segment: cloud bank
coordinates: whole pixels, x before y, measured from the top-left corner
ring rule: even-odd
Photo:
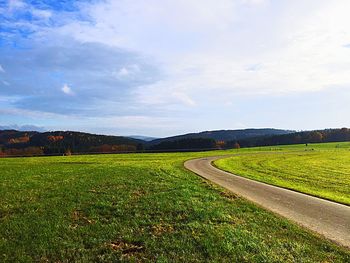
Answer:
[[[4,117],[3,122],[17,121],[22,122],[23,114],[29,116],[35,124],[44,126],[96,130],[90,122],[92,118],[102,128],[115,133],[134,133],[134,121],[141,125],[140,132],[158,136],[201,129],[228,128],[240,128],[244,126],[271,126],[295,129],[318,128],[327,125],[347,125],[348,121],[331,118],[322,126],[322,117],[304,118],[299,121],[284,122],[285,116],[291,114],[289,110],[277,107],[282,100],[286,106],[292,100],[297,104],[313,97],[317,98],[325,105],[333,105],[329,100],[330,91],[340,101],[349,95],[345,90],[350,86],[350,32],[349,1],[343,0],[330,2],[325,0],[295,1],[244,0],[200,1],[191,0],[87,1],[66,1],[62,2],[10,0],[0,4],[0,108]],[[327,115],[325,107],[318,106],[320,114]],[[350,112],[350,108],[339,107],[338,112]],[[74,120],[77,126],[67,126],[67,120]],[[37,113],[48,117],[38,120]],[[269,115],[265,125],[260,120]],[[56,123],[47,116],[55,116]]]

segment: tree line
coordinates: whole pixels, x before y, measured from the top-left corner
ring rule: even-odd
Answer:
[[[140,151],[144,149],[143,141],[135,139],[119,136],[96,135],[87,133],[63,131],[39,133],[38,132],[0,131],[0,156],[26,156],[39,155],[64,154],[69,155],[73,153],[95,153],[132,152]]]
[[[305,131],[292,133],[288,134],[271,136],[252,138],[244,140],[235,141],[231,141],[227,142],[227,147],[230,147],[237,143],[242,147],[250,147],[269,146],[284,145],[299,144],[318,143],[335,142],[339,142],[350,141],[350,129],[346,128],[340,129],[332,129],[309,131]]]
[[[237,149],[243,147],[275,146],[280,145],[317,143],[350,141],[350,129],[346,128],[340,129],[329,129],[323,130],[298,132],[280,135],[262,136],[238,140],[232,140],[228,141],[222,140],[216,140],[212,138],[182,138],[166,141],[162,141],[156,144],[148,143],[144,141],[126,137],[116,136],[97,135],[78,132],[48,132],[44,133],[34,132],[0,131],[0,156],[23,156],[46,155],[57,154],[68,155],[76,153],[106,153],[137,152],[150,151],[154,152],[177,151],[191,151],[222,149]]]

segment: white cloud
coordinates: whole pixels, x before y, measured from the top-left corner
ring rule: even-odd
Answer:
[[[251,5],[259,5],[266,4],[270,2],[270,0],[242,0],[243,3]]]
[[[194,0],[167,1],[140,1],[136,3],[123,1],[108,1],[84,7],[83,11],[89,15],[95,23],[77,22],[70,23],[59,29],[60,34],[66,35],[71,34],[81,42],[95,41],[113,46],[129,48],[141,53],[148,54],[159,60],[167,73],[162,85],[158,83],[152,85],[157,90],[154,101],[164,101],[169,94],[184,94],[182,87],[186,87],[186,94],[209,90],[215,90],[229,94],[267,94],[299,92],[324,89],[336,85],[350,84],[349,66],[350,52],[342,47],[350,41],[348,26],[350,21],[347,11],[350,7],[349,2],[344,0],[330,3],[325,1],[312,1],[312,3],[296,2],[286,4],[283,9],[270,9],[270,1],[262,0],[227,0],[219,1],[210,0],[199,2]],[[120,77],[129,76],[132,70],[124,66],[116,74]],[[177,98],[179,102],[190,105],[189,100]],[[264,6],[257,11],[249,8],[256,5]],[[255,70],[247,70],[250,66],[260,64]],[[187,69],[195,69],[195,74]],[[336,71],[331,68],[343,68]],[[163,98],[158,94],[164,94]]]
[[[184,105],[189,106],[195,106],[196,104],[194,100],[189,97],[186,93],[180,92],[173,92],[171,95],[177,100],[184,104]]]
[[[5,71],[3,67],[2,66],[1,64],[0,67],[0,72],[5,73]]]
[[[123,77],[129,75],[130,74],[127,68],[124,67],[120,69],[117,73],[117,74],[119,77]]]
[[[117,76],[116,77],[121,79],[127,77],[129,74],[130,76],[130,71],[125,67],[123,67],[120,69],[115,73],[112,74]]]
[[[246,54],[242,56],[233,52],[222,42],[222,50],[210,49],[181,56],[168,65],[168,78],[160,84],[151,85],[152,94],[157,94],[157,98],[152,102],[156,103],[168,100],[168,94],[177,91],[181,92],[185,86],[188,94],[201,94],[202,98],[207,102],[211,100],[210,96],[215,93],[228,98],[234,98],[238,95],[279,94],[290,94],[328,89],[339,86],[350,85],[350,51],[343,47],[350,39],[350,32],[347,27],[350,23],[350,18],[347,13],[350,7],[350,2],[339,1],[331,4],[321,5],[306,16],[294,17],[292,21],[284,22],[283,32],[279,31],[278,39],[263,48],[246,43],[248,48],[240,47],[239,52]],[[260,65],[252,70],[247,70],[251,65]],[[231,32],[227,32],[227,35],[236,36]],[[143,88],[144,93],[150,88]],[[242,39],[243,44],[248,40]]]
[[[1,109],[0,107],[0,113],[6,115],[4,114],[8,115],[21,116],[21,117],[26,116],[26,117],[42,119],[43,117],[46,118],[50,119],[67,118],[65,115],[57,114],[48,112],[40,111],[27,110],[23,109],[15,108],[7,108]],[[1,102],[1,98],[0,96],[0,100]]]
[[[62,88],[61,87],[62,92],[68,95],[74,95],[74,93],[71,88],[72,87],[70,87],[66,84],[64,84]]]
[[[110,0],[92,5],[86,5],[83,10],[94,22],[90,23],[74,21],[61,28],[59,32],[65,35],[71,35],[77,39],[84,42],[89,41],[95,41],[110,45],[141,51],[153,55],[155,52],[159,54],[165,52],[177,52],[179,45],[188,46],[196,37],[196,43],[201,40],[208,34],[212,34],[216,31],[225,29],[235,17],[237,2],[229,0],[216,1],[214,0],[208,0],[200,3],[196,0],[166,0],[160,2],[156,0],[142,0],[135,2],[123,0],[119,1],[113,1]]]
[[[214,0],[199,1],[193,0],[166,0],[161,2],[154,0],[141,0],[136,3],[124,0],[118,1],[107,0],[93,4],[82,4],[81,12],[93,22],[71,20],[62,27],[52,29],[50,37],[71,36],[82,42],[97,42],[119,48],[126,48],[140,53],[149,55],[159,61],[166,73],[166,77],[163,81],[164,87],[156,84],[158,91],[163,88],[165,96],[174,92],[183,93],[183,87],[186,87],[186,94],[192,94],[199,91],[212,90],[231,93],[258,94],[300,92],[323,89],[336,85],[350,84],[349,65],[349,49],[344,48],[350,41],[349,31],[347,27],[350,23],[350,19],[346,12],[350,7],[349,1],[343,0],[333,2],[312,0],[307,3],[300,1],[291,2],[277,7],[267,0],[223,0],[219,2]],[[112,72],[115,77],[129,79],[140,70],[127,65]],[[22,1],[13,1],[12,6],[24,6]],[[252,70],[251,65],[260,65]],[[50,17],[49,13],[42,16]],[[254,6],[263,6],[258,9]]]
[[[8,6],[10,10],[23,8],[27,6],[26,3],[22,2],[24,1],[18,0],[9,0],[8,5]]]
[[[111,72],[113,73],[111,74],[119,79],[123,79],[128,78],[135,77],[136,74],[140,73],[141,69],[140,68],[137,64],[132,64],[130,65],[121,67],[120,69],[115,72]]]
[[[40,25],[41,22],[47,22],[45,21],[51,17],[52,17],[52,11],[51,11],[47,9],[39,9],[32,5],[25,2],[26,1],[18,0],[9,0],[7,7],[2,9],[5,15],[5,17],[9,18],[14,15],[18,17],[17,18],[16,21],[10,21],[11,26],[13,27],[17,27],[23,29],[23,27],[26,27],[37,30],[41,30],[35,25],[38,21]],[[31,13],[32,16],[36,18],[37,21],[30,21],[26,20],[23,16],[23,13],[25,13],[27,12]],[[7,20],[4,24],[5,26],[8,21]]]
[[[51,17],[52,16],[52,12],[48,10],[43,10],[32,8],[31,11],[34,16],[38,18],[47,19]]]

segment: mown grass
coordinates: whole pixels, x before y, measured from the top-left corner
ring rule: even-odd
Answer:
[[[203,153],[141,154],[22,158],[0,159],[1,174],[0,179],[0,262],[198,262],[350,262],[350,252],[331,243],[289,222],[209,183],[183,168],[183,163],[186,159],[208,155],[223,154],[224,152],[208,152]]]
[[[345,204],[350,205],[350,143],[331,143],[327,144],[312,144],[307,147],[302,145],[294,146],[287,146],[288,149],[297,149],[304,150],[304,152],[298,152],[282,154],[265,154],[242,156],[237,156],[216,161],[215,165],[224,170],[249,178],[271,184],[284,187]]]

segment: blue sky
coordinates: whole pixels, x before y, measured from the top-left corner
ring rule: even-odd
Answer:
[[[119,0],[60,1],[48,0],[0,0],[0,126],[17,125],[34,125],[49,130],[76,130],[107,134],[165,136],[204,130],[270,127],[300,130],[350,126],[350,28],[350,2],[346,0],[329,1],[325,0],[294,1],[280,0],[163,0],[139,0],[135,1]]]

